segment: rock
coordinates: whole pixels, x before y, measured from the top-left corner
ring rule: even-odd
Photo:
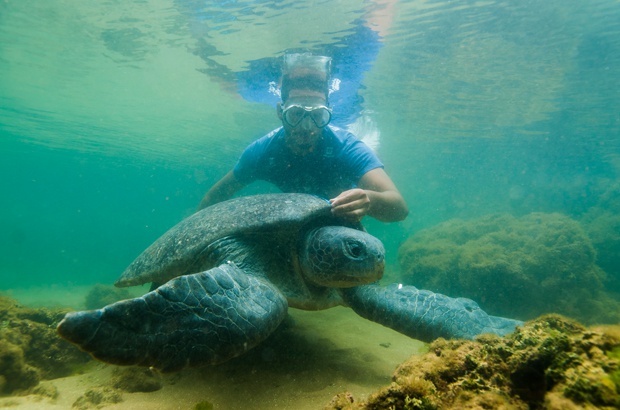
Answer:
[[[132,297],[131,293],[127,289],[123,289],[108,285],[96,284],[93,287],[86,296],[85,301],[85,306],[87,310],[99,309],[109,304],[111,304],[120,300],[128,299]]]
[[[15,300],[0,295],[0,393],[9,394],[36,386],[41,379],[50,379],[69,375],[79,366],[89,361],[90,357],[69,343],[58,337],[55,330],[56,325],[69,309],[49,309],[43,308],[33,309],[20,306]]]
[[[617,323],[620,319],[620,304],[607,293],[603,285],[606,275],[596,263],[596,253],[591,240],[578,222],[562,214],[534,213],[518,218],[505,214],[490,215],[468,221],[452,220],[419,232],[407,240],[398,251],[403,283],[455,297],[471,298],[490,314],[527,320],[548,313],[558,313],[588,323]]]
[[[524,410],[532,408],[559,409],[614,409],[620,407],[620,327],[589,329],[557,315],[547,315],[527,323],[505,338],[485,334],[472,341],[439,339],[431,343],[427,354],[414,356],[399,366],[394,374],[392,383],[362,402],[351,401],[350,407],[337,396],[327,409],[383,409],[392,408],[415,409],[478,409],[483,408]]]
[[[24,359],[23,351],[20,347],[5,340],[0,339],[0,394],[9,394],[21,390],[25,390],[38,384],[40,377],[39,371],[26,363]]]
[[[73,403],[72,407],[80,410],[84,410],[92,408],[100,408],[107,404],[111,404],[118,403],[123,401],[122,396],[117,390],[107,387],[101,387],[88,390]]]
[[[161,389],[163,386],[162,380],[160,375],[154,371],[148,368],[132,367],[125,368],[117,368],[113,370],[112,385],[113,387],[128,392],[152,392]]]

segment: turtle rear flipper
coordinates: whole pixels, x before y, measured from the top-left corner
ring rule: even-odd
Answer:
[[[113,364],[151,366],[163,371],[175,371],[185,367],[219,363],[242,354],[261,342],[274,331],[286,316],[288,302],[275,286],[260,277],[248,275],[233,264],[224,264],[204,272],[178,277],[141,297],[118,302],[98,310],[68,313],[58,327],[58,331],[62,337],[78,345],[98,359]]]
[[[494,333],[502,336],[511,332],[524,322],[489,315],[485,312],[472,300],[463,298],[453,298],[426,290],[420,290],[413,286],[405,286],[393,285],[382,287],[375,284],[346,289],[342,289],[341,293],[344,300],[356,313],[363,317],[393,329],[408,336],[425,342],[429,342],[439,337],[472,339],[479,334],[488,333]]]

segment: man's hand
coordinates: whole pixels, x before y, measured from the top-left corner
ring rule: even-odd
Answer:
[[[370,208],[370,198],[365,190],[359,188],[355,188],[343,192],[335,198],[329,200],[332,206],[332,214],[351,221],[358,222],[367,214]]]
[[[359,181],[358,188],[351,189],[343,192],[336,197],[330,200],[332,207],[332,213],[336,216],[355,222],[359,222],[364,216],[368,215],[381,221],[386,222],[393,222],[400,221],[406,218],[408,214],[408,208],[402,196],[389,177],[382,168],[376,168],[363,175]]]

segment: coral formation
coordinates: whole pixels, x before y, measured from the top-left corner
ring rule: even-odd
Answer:
[[[44,308],[34,309],[19,306],[15,301],[7,297],[0,296],[0,394],[10,394],[36,386],[41,379],[51,379],[68,375],[73,372],[76,367],[89,361],[90,357],[69,343],[59,338],[56,333],[56,326],[68,310],[64,309],[48,309]]]
[[[476,409],[481,408],[515,410],[538,409],[616,409],[620,403],[620,327],[587,329],[577,323],[556,315],[547,315],[527,323],[512,334],[502,338],[492,335],[483,335],[473,341],[439,339],[430,344],[428,352],[421,356],[413,356],[395,371],[391,385],[373,394],[366,401],[356,402],[348,392],[337,395],[326,408],[331,409]]]
[[[616,323],[620,318],[620,306],[605,294],[602,281],[605,275],[596,262],[596,253],[591,241],[579,223],[564,215],[533,213],[519,218],[504,214],[492,215],[469,221],[452,220],[417,233],[400,247],[399,256],[403,281],[410,284],[454,297],[466,297],[475,300],[484,309],[496,315],[526,319],[530,319],[545,313],[558,313],[573,317],[586,323]]]

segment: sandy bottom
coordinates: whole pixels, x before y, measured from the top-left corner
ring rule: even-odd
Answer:
[[[245,355],[220,365],[162,375],[164,388],[150,393],[122,393],[122,402],[104,405],[106,409],[193,409],[197,403],[208,401],[217,409],[322,409],[338,392],[349,391],[359,400],[390,383],[390,378],[396,366],[413,354],[424,352],[424,344],[379,325],[359,317],[348,308],[335,308],[325,311],[309,312],[290,309],[290,318],[276,333],[262,344]],[[114,366],[93,362],[79,375],[42,382],[56,388],[59,394],[54,400],[36,395],[0,398],[0,408],[23,409],[69,409],[77,399],[89,389],[109,385]],[[85,289],[65,291],[59,288],[56,295],[48,289],[44,291],[46,304],[56,306],[60,296],[63,305],[79,306],[82,302]],[[41,298],[36,297],[36,290],[22,293],[18,291],[6,292],[24,304],[41,305]]]

